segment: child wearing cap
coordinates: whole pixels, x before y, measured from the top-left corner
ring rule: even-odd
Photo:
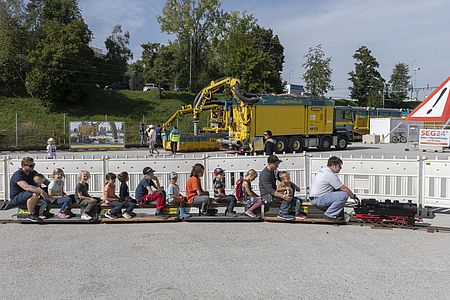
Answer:
[[[180,194],[180,189],[177,183],[178,176],[176,172],[172,172],[168,175],[171,181],[167,189],[167,203],[171,205],[175,205],[179,206],[179,216],[183,219],[189,218],[191,214],[187,214],[183,206],[185,205],[186,201],[184,197]]]
[[[234,217],[237,215],[234,211],[234,208],[236,204],[236,199],[234,195],[225,195],[225,170],[219,167],[214,169],[214,175],[213,183],[214,193],[214,201],[218,203],[227,203],[229,204],[225,212],[225,216]]]
[[[47,145],[46,149],[47,153],[47,158],[50,159],[56,159],[56,151],[55,140],[53,138],[49,138],[47,141]]]
[[[154,170],[150,167],[144,167],[143,172],[144,178],[141,180],[136,188],[135,193],[136,200],[138,201],[139,205],[143,205],[152,202],[156,202],[156,209],[155,216],[162,216],[162,211],[165,206],[165,199],[164,192],[160,185],[158,178],[154,174]]]

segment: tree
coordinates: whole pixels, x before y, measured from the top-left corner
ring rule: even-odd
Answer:
[[[310,47],[307,54],[305,55],[306,61],[302,66],[305,70],[303,77],[304,82],[305,80],[305,87],[307,92],[314,96],[322,96],[326,94],[329,90],[335,90],[331,84],[331,80],[332,70],[330,65],[331,61],[331,57],[326,58],[324,53],[320,44],[314,47]]]
[[[225,75],[238,78],[241,82],[240,86],[243,91],[256,93],[263,92],[281,92],[282,86],[280,74],[284,60],[284,48],[279,42],[278,36],[273,36],[272,31],[257,26],[255,18],[251,15],[242,14],[236,11],[227,14],[222,37],[217,45],[217,51],[216,63]]]
[[[88,45],[91,40],[91,33],[83,19],[76,0],[33,0],[29,3],[30,13],[30,24],[33,24],[33,44],[29,56],[32,71],[27,74],[27,90],[51,104],[62,103],[73,103],[83,97],[90,87],[94,87],[97,75],[93,69],[93,52]]]
[[[370,50],[365,46],[361,46],[352,57],[357,60],[354,71],[349,72],[349,80],[352,82],[353,86],[349,88],[352,98],[358,100],[359,105],[364,106],[369,105],[377,107],[381,103],[384,86],[384,80],[377,69],[379,65],[376,59],[372,55]]]
[[[187,75],[192,78],[191,90],[199,90],[206,82],[200,81],[200,78],[207,78],[207,61],[206,56],[212,42],[220,33],[219,27],[222,21],[222,12],[220,9],[220,0],[167,0],[163,8],[162,16],[158,16],[158,21],[161,25],[161,30],[170,34],[175,34],[181,50],[184,55],[178,55],[178,58],[183,58],[183,63],[184,69],[179,71]],[[191,66],[191,72],[189,72],[189,66]]]
[[[25,76],[28,68],[27,55],[28,49],[27,45],[28,35],[26,29],[26,21],[25,8],[23,0],[2,0],[0,3],[0,40],[1,44],[0,51],[0,95],[2,92],[7,95],[11,95],[24,94],[25,90]]]
[[[133,58],[132,52],[128,47],[129,43],[130,35],[128,31],[123,32],[121,25],[115,25],[110,36],[105,40],[105,45],[108,53],[104,56],[105,63],[102,68],[107,75],[106,77],[110,83],[117,82],[123,82],[127,80],[125,76],[128,66],[128,61]]]
[[[407,90],[410,84],[409,68],[407,64],[403,63],[399,63],[395,65],[395,66],[392,72],[389,82],[391,88],[391,92],[390,97],[393,101],[397,102],[401,102],[406,98],[407,94]]]

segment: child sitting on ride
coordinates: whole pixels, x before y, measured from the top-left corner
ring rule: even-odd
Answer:
[[[81,209],[81,220],[92,220],[92,216],[96,214],[98,210],[99,206],[100,199],[91,196],[88,192],[89,186],[87,182],[90,178],[90,174],[87,170],[82,170],[79,175],[79,182],[76,186],[75,191],[75,198],[77,203]]]
[[[123,201],[119,201],[119,197],[115,194],[116,186],[115,187],[116,175],[113,173],[107,173],[106,176],[106,184],[103,190],[103,199],[104,203],[108,205],[111,209],[105,215],[107,218],[114,219],[118,218],[127,202]],[[126,211],[121,215],[127,219],[132,218],[128,211],[130,208],[128,207]]]
[[[75,200],[74,196],[68,196],[64,191],[64,181],[65,175],[63,170],[57,167],[53,172],[52,176],[54,181],[51,181],[48,187],[48,193],[50,198],[50,202],[58,205],[61,207],[57,216],[58,218],[63,219],[67,219],[75,216],[70,209],[71,203]]]
[[[35,185],[43,189],[47,194],[41,194],[41,195],[36,205],[40,207],[39,210],[39,218],[42,219],[46,219],[54,216],[54,214],[50,213],[48,208],[49,200],[44,198],[47,198],[48,190],[44,183],[46,180],[45,176],[43,174],[37,173],[33,178]]]
[[[127,213],[133,217],[137,216],[136,215],[133,211],[137,203],[136,200],[131,197],[129,193],[129,188],[127,183],[129,179],[129,173],[124,171],[124,172],[119,173],[117,177],[120,183],[119,194],[119,201],[123,201],[127,203]]]
[[[136,200],[137,200],[139,205],[142,206],[151,202],[156,202],[156,209],[155,216],[161,216],[163,215],[162,211],[165,206],[165,192],[161,187],[158,178],[154,174],[155,171],[150,167],[144,167],[143,172],[144,178],[141,180],[136,188],[135,193]]]
[[[286,171],[281,171],[278,175],[280,182],[277,187],[277,192],[290,195],[292,198],[291,203],[291,207],[295,202],[295,218],[301,220],[306,218],[306,216],[302,214],[300,210],[301,208],[301,199],[298,198],[294,196],[294,195],[296,191],[300,191],[300,189],[296,184],[291,181],[289,173]]]
[[[178,211],[179,209],[179,215],[181,219],[185,219],[190,217],[190,214],[187,214],[185,210],[184,205],[186,204],[186,200],[180,193],[180,189],[177,183],[178,176],[176,172],[172,172],[168,175],[171,181],[167,189],[167,203],[170,205],[174,205],[179,206]]]
[[[228,203],[228,206],[225,212],[225,216],[234,217],[237,215],[234,211],[234,208],[236,204],[236,199],[234,195],[225,195],[225,176],[224,169],[219,167],[215,168],[213,173],[214,175],[213,183],[214,193],[214,202],[219,203]]]
[[[210,204],[211,200],[208,192],[204,191],[201,186],[200,176],[201,178],[204,174],[204,167],[201,163],[196,163],[193,167],[191,171],[190,176],[186,184],[186,195],[188,204],[200,207],[201,214],[208,215],[215,215],[218,211],[210,209]]]
[[[251,182],[255,180],[258,175],[254,169],[249,169],[246,173],[242,181],[242,199],[246,209],[245,214],[250,217],[256,217],[254,210],[262,206],[263,202],[262,198],[259,197],[253,190],[251,186]]]

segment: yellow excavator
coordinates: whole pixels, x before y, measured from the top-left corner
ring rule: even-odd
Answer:
[[[187,135],[181,135],[181,140],[179,144],[179,151],[192,151],[217,150],[219,146],[216,141],[217,139],[223,136],[218,136],[208,137],[206,133],[225,133],[229,131],[230,125],[229,111],[227,109],[227,105],[222,105],[215,103],[209,103],[212,99],[213,94],[224,87],[228,88],[233,96],[238,102],[239,107],[259,101],[259,98],[246,98],[240,93],[239,86],[239,80],[231,77],[226,77],[215,81],[211,81],[209,85],[202,89],[196,96],[192,105],[183,106],[178,110],[171,114],[163,125],[163,132],[168,132],[176,119],[181,116],[192,113],[194,128],[194,137]],[[201,111],[211,111],[208,127],[201,128],[206,134],[205,136],[199,136],[198,127]],[[170,149],[167,139],[163,141],[165,149]],[[186,145],[182,144],[186,141]]]

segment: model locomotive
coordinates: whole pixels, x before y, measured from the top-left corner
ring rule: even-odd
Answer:
[[[392,201],[387,199],[383,202],[379,202],[374,199],[362,199],[360,203],[354,208],[355,218],[361,221],[369,223],[380,224],[400,225],[407,226],[413,226],[415,223],[415,218],[417,211],[417,204],[413,204],[411,200],[406,203],[401,203],[397,200]]]

